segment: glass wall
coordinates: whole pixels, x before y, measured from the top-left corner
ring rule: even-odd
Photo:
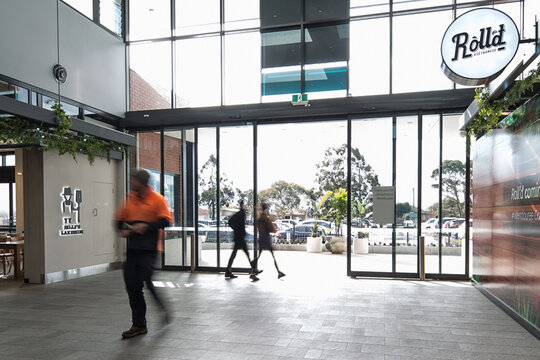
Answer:
[[[227,220],[238,211],[240,199],[246,203],[246,237],[249,249],[253,251],[255,205],[265,203],[269,205],[276,232],[272,237],[278,261],[283,270],[298,267],[326,277],[334,269],[341,274],[349,263],[350,274],[414,277],[418,272],[418,236],[425,236],[426,272],[430,277],[466,275],[465,232],[465,180],[466,144],[458,129],[459,116],[437,114],[351,120],[350,173],[348,169],[347,121],[329,121],[208,127],[195,130],[170,130],[138,134],[138,148],[131,156],[131,168],[144,167],[151,173],[151,186],[162,191],[169,204],[174,220],[165,235],[164,266],[171,267],[189,266],[193,245],[199,268],[222,269],[227,266],[233,243],[233,235]],[[374,215],[373,188],[377,186],[395,186],[395,222],[375,223]],[[340,235],[350,240],[350,253],[323,258]],[[307,239],[315,234],[321,237],[320,255],[313,254]],[[236,270],[250,268],[247,258],[239,253],[233,265]],[[350,176],[351,224],[347,224],[347,191]],[[272,258],[268,255],[261,260],[262,268],[273,268]],[[198,219],[197,243],[191,243],[191,235],[195,233],[195,214]],[[340,214],[338,202],[343,201],[345,212]],[[253,197],[257,188],[257,203]]]
[[[184,243],[183,220],[182,222],[183,210],[182,172],[183,162],[183,137],[182,131],[166,131],[164,134],[164,167],[163,171],[164,177],[164,196],[169,206],[173,219],[169,227],[165,229],[164,256],[164,266],[180,266],[185,264],[184,259],[184,255],[186,247]]]
[[[443,116],[443,128],[442,169],[441,190],[443,198],[442,205],[442,219],[441,223],[442,241],[442,265],[441,272],[448,274],[464,274],[465,268],[465,248],[464,239],[466,223],[465,220],[465,192],[466,170],[465,166],[466,162],[466,138],[460,134],[459,127],[459,115],[449,116]]]
[[[239,202],[244,200],[246,215],[246,240],[249,250],[253,249],[254,232],[253,163],[253,126],[232,126],[220,128],[220,197],[220,252],[219,256],[221,268],[226,266],[232,251],[234,243],[232,230],[228,225],[228,219],[239,210]],[[233,263],[233,267],[251,268],[245,253],[239,252]]]
[[[154,73],[143,77],[152,89],[155,83],[168,92],[175,92],[166,104],[177,107],[210,106],[282,101],[291,101],[293,94],[309,93],[309,99],[445,90],[464,87],[449,80],[440,69],[440,42],[446,29],[456,16],[489,3],[445,0],[393,1],[391,8],[389,0],[345,1],[313,1],[189,0],[160,0],[149,3],[141,0],[129,2],[129,47],[167,40],[175,44],[175,52],[157,54],[148,47],[146,64]],[[524,34],[531,34],[535,9],[534,1],[501,0],[494,6],[510,15]],[[136,88],[130,87],[132,98],[136,93]],[[151,109],[154,102],[150,100],[146,105]],[[155,81],[167,76],[169,81]],[[171,15],[171,2],[176,10]]]
[[[442,11],[422,14],[398,16],[393,18],[393,35],[392,42],[393,46],[392,69],[392,93],[402,93],[422,91],[451,89],[453,85],[440,68],[440,43],[447,28],[453,20],[451,11]]]
[[[219,35],[207,37],[179,40],[175,42],[176,59],[176,76],[175,80],[176,88],[176,107],[191,107],[212,106],[221,105],[221,86],[215,86],[220,84],[221,74],[221,48]]]
[[[417,242],[417,227],[418,215],[417,206],[418,184],[418,116],[410,116],[408,117],[397,117],[396,122],[396,205],[395,209],[396,215],[396,272],[407,273],[417,273],[417,255],[418,251]]]
[[[122,36],[122,24],[123,20],[122,13],[122,0],[62,0],[67,4],[95,22],[102,25],[119,36]],[[137,7],[137,1],[131,1],[129,3],[135,3]],[[93,8],[97,5],[97,9]]]
[[[230,105],[250,103],[258,103],[261,98],[261,33],[252,31],[250,32],[229,34],[225,36],[224,41],[225,66],[224,69],[224,105]]]
[[[172,70],[170,61],[171,57],[171,41],[161,41],[163,42],[144,43],[133,45],[129,47],[130,53],[130,68],[129,73],[130,85],[130,111],[142,110],[161,109],[171,108],[171,88],[172,90],[171,74]]]
[[[218,173],[217,130],[215,127],[198,129],[196,141],[197,151],[198,198],[198,238],[200,251],[198,253],[198,265],[204,267],[218,267],[218,262],[217,258],[219,230],[219,207],[217,194],[218,188]]]
[[[422,117],[422,163],[421,178],[422,182],[421,207],[421,234],[425,239],[425,245],[426,273],[439,273],[439,236],[440,230],[438,222],[439,212],[439,185],[435,174],[439,172],[440,156],[441,152],[440,147],[441,121],[439,115],[426,115]]]
[[[352,120],[351,137],[351,179],[353,211],[351,225],[353,238],[359,238],[359,233],[365,233],[368,239],[368,253],[361,253],[355,249],[354,239],[353,240],[353,252],[351,256],[351,271],[366,272],[393,272],[392,247],[392,223],[378,224],[373,222],[373,186],[393,186],[393,129],[392,118],[377,118]]]
[[[389,18],[379,18],[359,21],[351,21],[350,27],[351,39],[351,44],[362,44],[362,46],[350,46],[350,77],[349,92],[351,96],[389,94],[390,65],[389,32]]]

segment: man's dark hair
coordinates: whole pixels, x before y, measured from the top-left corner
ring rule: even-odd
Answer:
[[[146,170],[142,169],[136,169],[131,175],[133,178],[145,186],[149,185],[148,184],[150,175],[149,174]]]

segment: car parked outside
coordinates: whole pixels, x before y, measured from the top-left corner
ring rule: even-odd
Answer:
[[[277,232],[275,236],[277,242],[278,241],[287,240],[287,233],[290,240],[297,241],[301,243],[305,243],[307,238],[312,236],[312,225],[299,225],[297,226],[288,228],[288,229]],[[322,236],[323,232],[320,227],[317,233],[317,236]]]
[[[409,220],[405,220],[404,223],[404,228],[415,228],[416,226],[416,225],[413,221]]]
[[[290,225],[292,226],[296,226],[299,222],[295,220],[291,219],[277,219],[276,222],[277,222]]]
[[[436,218],[431,218],[421,224],[422,228],[422,230],[431,230],[435,228],[435,224],[437,223],[438,219]]]
[[[312,219],[313,220],[306,220],[299,223],[298,226],[308,226],[313,227],[314,223],[318,223],[318,226],[330,229],[332,228],[332,223],[328,221]]]

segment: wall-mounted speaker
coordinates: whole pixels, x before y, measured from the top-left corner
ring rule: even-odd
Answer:
[[[58,64],[55,64],[53,68],[53,74],[57,82],[58,81],[60,83],[65,83],[65,82],[67,79],[67,71],[62,65]]]

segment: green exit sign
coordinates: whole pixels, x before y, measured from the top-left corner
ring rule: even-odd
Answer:
[[[293,95],[292,96],[292,101],[293,103],[298,102],[304,102],[308,101],[308,97],[307,94],[295,94]]]

